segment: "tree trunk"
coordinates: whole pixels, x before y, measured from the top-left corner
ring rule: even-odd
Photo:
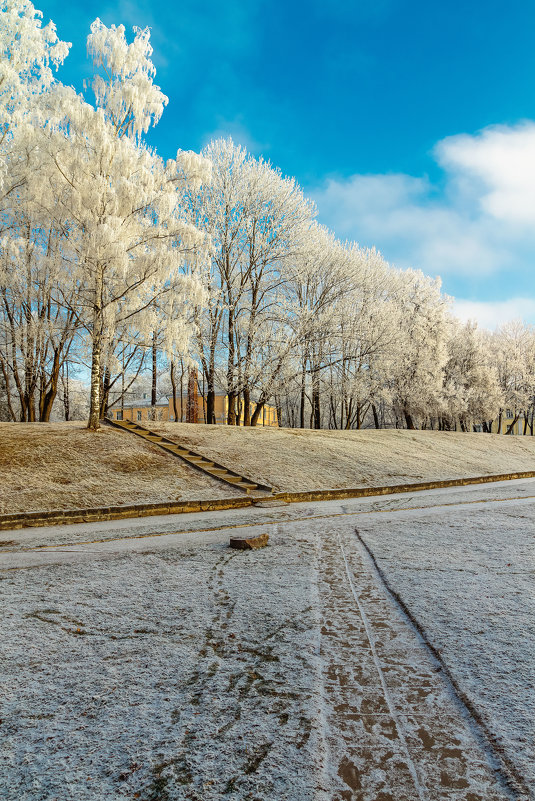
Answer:
[[[99,422],[100,402],[100,375],[101,353],[101,337],[94,334],[92,348],[91,375],[90,392],[90,406],[88,428],[97,431],[100,426]]]
[[[100,404],[100,419],[107,417],[111,384],[111,378],[110,371],[109,367],[106,367],[104,373],[101,389]],[[122,402],[122,406],[124,405]]]
[[[63,377],[63,400],[65,421],[70,421],[70,408],[69,387],[68,364],[68,360],[65,366]]]
[[[282,415],[282,407],[281,398],[279,397],[275,397],[276,412],[277,416],[277,421],[279,426],[281,425]]]
[[[519,418],[519,414],[515,414],[514,418],[512,422],[508,427],[506,431],[506,435],[510,435],[513,434],[513,429]]]
[[[237,395],[235,387],[234,376],[235,342],[234,344],[234,323],[232,310],[229,310],[228,327],[228,355],[227,378],[227,390],[228,406],[227,425],[236,425],[236,403]]]
[[[265,405],[265,401],[261,400],[256,405],[250,420],[250,426],[255,426],[257,425],[260,414],[263,410]]]
[[[51,413],[57,392],[58,379],[58,375],[54,374],[51,378],[48,390],[40,401],[40,422],[49,422],[50,420]]]
[[[171,361],[170,370],[170,378],[172,386],[172,396],[173,410],[175,421],[176,423],[178,420],[177,392],[176,384],[175,371],[175,366],[173,361]]]
[[[330,406],[330,418],[329,427],[332,429],[337,430],[338,428],[336,416],[336,410],[333,393],[331,391],[329,404]]]
[[[206,418],[208,424],[216,424],[215,413],[215,391],[213,378],[208,377],[208,386],[206,398]]]
[[[375,404],[372,404],[372,410],[375,428],[378,429],[380,428],[379,418],[377,410]]]
[[[11,417],[13,422],[17,421],[14,409],[12,404],[10,387],[9,380],[9,376],[6,365],[3,359],[0,359],[0,366],[2,370],[2,376],[3,374],[6,396],[6,403]]]
[[[97,268],[97,274],[95,278],[95,297],[93,311],[92,352],[91,367],[90,392],[90,408],[89,413],[88,428],[95,431],[99,429],[100,425],[99,419],[100,407],[101,354],[102,346],[103,321],[102,306],[103,278],[102,271]]]
[[[180,389],[180,421],[183,422],[184,410],[184,402],[183,404],[184,398],[184,366],[182,358],[181,361],[181,366]]]
[[[305,411],[306,389],[306,364],[307,360],[305,356],[303,361],[302,370],[301,380],[300,401],[300,428],[303,429],[305,428]]]
[[[404,409],[404,415],[406,423],[407,429],[410,430],[415,430],[415,426],[411,415],[408,411],[408,410]]]
[[[153,332],[152,353],[152,373],[151,396],[151,405],[154,411],[157,401],[157,357],[156,336],[156,332]]]
[[[321,406],[319,369],[315,368],[312,374],[312,401],[313,421],[314,429],[319,430],[321,427]]]
[[[243,391],[244,416],[243,425],[246,426],[251,426],[251,413],[250,408],[251,404],[250,397],[250,391],[247,386]]]

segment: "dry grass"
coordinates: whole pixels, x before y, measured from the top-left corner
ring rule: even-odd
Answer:
[[[260,428],[255,429],[170,423],[152,423],[151,427],[250,477],[269,484],[277,490],[297,491],[311,489],[380,485],[521,471],[535,470],[535,438],[423,431],[319,431]],[[198,472],[135,436],[105,427],[98,433],[89,432],[82,423],[28,424],[0,423],[0,513],[101,506],[235,495],[237,491]]]
[[[0,513],[90,507],[196,498],[214,498],[236,493],[223,484],[202,474],[136,437],[106,427],[97,433],[89,432],[82,423],[32,424],[0,423]]]
[[[400,483],[535,470],[535,438],[469,433],[393,430],[337,431],[318,431],[266,428],[248,428],[196,425],[180,423],[151,423],[151,427],[250,477],[267,483],[279,490],[296,491],[320,488],[334,488],[389,485]]]

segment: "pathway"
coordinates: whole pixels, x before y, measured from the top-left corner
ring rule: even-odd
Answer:
[[[535,480],[390,497],[251,509],[1,533],[0,572],[6,630],[2,721],[7,733],[4,767],[0,769],[0,796],[10,801],[69,800],[74,786],[78,801],[131,797],[165,799],[315,801],[499,801],[530,798],[511,778],[491,743],[454,691],[448,677],[407,616],[392,599],[355,529],[365,530],[370,539],[395,526],[408,526],[499,509],[531,527]],[[271,547],[252,554],[229,554],[225,544],[237,525],[243,534],[267,530]]]

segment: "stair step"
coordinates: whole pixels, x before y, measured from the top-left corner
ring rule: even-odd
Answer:
[[[230,470],[220,467],[206,457],[193,453],[184,447],[148,429],[129,420],[111,421],[113,425],[127,429],[143,438],[148,442],[159,445],[162,449],[181,457],[188,463],[203,470],[206,474],[230,484],[247,493],[254,491],[259,491],[271,493],[273,490],[269,488],[262,489],[258,484],[242,476],[233,474]]]

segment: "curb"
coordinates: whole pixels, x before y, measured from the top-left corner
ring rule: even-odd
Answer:
[[[179,501],[175,502],[146,504],[136,504],[96,508],[68,510],[56,510],[43,512],[17,513],[5,515],[0,515],[0,531],[30,527],[38,527],[115,520],[148,516],[178,514],[220,510],[252,506],[253,500],[246,496],[242,498],[227,498],[208,500]]]
[[[326,490],[316,490],[300,492],[277,493],[273,495],[273,499],[291,503],[295,502],[344,499],[385,495],[452,487],[472,485],[530,478],[535,478],[535,471],[522,472],[454,479],[438,480],[434,481],[376,487],[346,488]]]
[[[522,479],[535,478],[535,471],[523,472],[444,480],[387,486],[316,490],[299,492],[285,492],[275,493],[268,499],[264,496],[247,496],[240,498],[226,498],[207,500],[180,501],[165,503],[139,504],[72,510],[60,510],[0,515],[0,531],[75,523],[96,522],[148,516],[178,514],[245,508],[271,500],[289,503],[336,500],[387,495]]]

